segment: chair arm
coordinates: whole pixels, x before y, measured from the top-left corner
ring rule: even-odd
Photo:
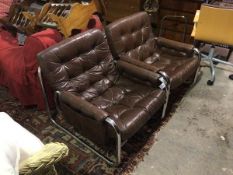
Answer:
[[[132,58],[120,57],[120,60],[122,60],[129,63],[134,65],[145,69],[150,71],[157,72],[160,70],[161,69],[159,69],[154,66],[152,66],[148,64],[138,60]]]
[[[69,150],[67,146],[65,144],[61,143],[48,143],[50,144],[46,144],[41,150],[37,152],[32,156],[23,161],[19,166],[19,174],[43,174],[46,172],[44,171],[48,171],[52,170],[56,172],[53,166],[54,164],[60,160],[68,155]]]
[[[189,56],[193,54],[193,52],[194,46],[190,44],[183,43],[176,41],[168,39],[161,37],[160,36],[157,40],[157,42],[158,46],[163,47],[165,47],[171,49],[175,49],[177,51],[183,52],[187,54]]]
[[[60,92],[58,97],[60,101],[68,105],[75,110],[76,110],[82,113],[88,117],[89,117],[98,121],[102,121],[103,120],[107,117],[108,117],[108,113],[100,109],[94,105],[87,101],[82,99],[81,97],[75,95],[70,92]]]
[[[142,80],[150,81],[153,84],[158,84],[159,82],[160,75],[158,73],[148,70],[146,70],[146,69],[135,65],[125,61],[120,60],[116,62],[118,63],[117,64],[120,69],[129,74],[133,75],[133,76]]]

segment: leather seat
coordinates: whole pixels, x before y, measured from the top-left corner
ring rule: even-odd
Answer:
[[[188,79],[195,75],[200,64],[200,58],[194,53],[195,49],[192,45],[170,40],[160,37],[157,38],[153,35],[149,17],[146,12],[140,12],[130,16],[120,19],[110,24],[106,28],[106,32],[113,54],[116,59],[120,59],[145,68],[156,72],[160,71],[164,71],[170,78],[171,84],[171,88],[173,89],[179,86]]]
[[[166,102],[166,92],[158,87],[161,83],[159,79],[161,76],[154,72],[141,68],[137,66],[120,60],[115,63],[110,52],[107,42],[104,37],[104,35],[101,31],[94,29],[80,34],[65,40],[54,46],[42,52],[38,55],[39,61],[43,76],[53,90],[58,91],[58,106],[66,120],[75,128],[75,130],[95,143],[101,146],[105,147],[109,145],[111,140],[116,138],[116,131],[120,134],[120,139],[124,142],[137,132]],[[107,121],[114,122],[115,131]]]

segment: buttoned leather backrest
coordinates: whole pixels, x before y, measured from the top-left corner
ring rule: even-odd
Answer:
[[[63,91],[68,91],[76,93],[82,97],[87,100],[96,97],[104,91],[111,86],[117,77],[115,66],[106,41],[102,32],[98,30],[94,29],[80,34],[73,37],[65,40],[38,54],[39,62],[42,70],[43,76],[48,82],[50,86],[55,92],[56,90]]]
[[[108,25],[106,30],[111,48],[115,57],[123,56],[123,55],[136,59],[147,62],[148,61],[144,59],[152,59],[150,58],[154,53],[154,49],[156,45],[156,42],[153,36],[151,25],[149,17],[146,12],[141,12],[118,20]],[[157,57],[153,57],[153,59],[155,58]]]

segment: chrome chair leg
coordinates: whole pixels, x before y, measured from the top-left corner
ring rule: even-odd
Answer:
[[[166,99],[165,103],[163,107],[161,119],[163,119],[165,117],[167,109],[167,106],[169,101],[170,91],[170,84],[166,89]]]
[[[106,120],[105,120],[114,130],[116,134],[116,165],[119,165],[121,161],[121,145],[122,147],[121,142],[121,136],[119,131],[116,125],[115,121],[110,118],[106,118]]]
[[[212,46],[209,53],[208,57],[210,64],[211,78],[211,79],[207,81],[207,85],[211,85],[210,86],[214,84],[215,80],[215,69],[213,61],[214,50],[214,46]]]
[[[197,82],[197,81],[201,68],[200,64],[195,73],[195,75],[191,86],[194,86]],[[198,57],[199,61],[201,61],[201,55],[200,51],[196,48],[193,49],[195,53]]]
[[[157,72],[161,75],[161,76],[160,80],[162,84],[160,85],[160,89],[165,89],[166,95],[166,100],[164,105],[163,106],[162,114],[161,119],[163,119],[165,117],[168,103],[170,95],[170,85],[171,87],[170,83],[170,79],[168,75],[164,72],[162,71]]]
[[[228,66],[233,66],[233,63],[221,60],[213,57],[213,59],[212,57],[213,61],[223,64],[230,65]]]
[[[200,66],[199,66],[196,71],[195,74],[193,81],[191,84],[191,88],[192,87],[195,85],[196,85],[199,75],[201,68]]]

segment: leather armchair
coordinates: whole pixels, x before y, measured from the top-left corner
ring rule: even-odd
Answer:
[[[125,62],[120,60],[115,63],[110,52],[109,47],[103,33],[99,30],[95,29],[80,34],[61,42],[40,53],[38,58],[43,79],[46,80],[50,87],[57,92],[57,106],[66,120],[73,126],[76,131],[90,140],[103,148],[116,144],[117,164],[120,163],[120,151],[121,145],[137,132],[162,106],[166,107],[166,93],[165,89],[158,88],[161,83],[162,76],[155,72],[149,71],[130,63]],[[108,161],[109,159],[101,155],[97,152],[102,158]]]
[[[188,79],[195,75],[199,67],[200,63],[200,56],[198,50],[193,47],[193,45],[183,43],[167,39],[160,37],[157,38],[153,35],[149,17],[146,12],[141,12],[118,20],[110,24],[106,28],[106,32],[110,47],[115,58],[123,60],[152,71],[157,72],[162,71],[166,73],[170,79],[171,85],[171,89],[178,87]]]

